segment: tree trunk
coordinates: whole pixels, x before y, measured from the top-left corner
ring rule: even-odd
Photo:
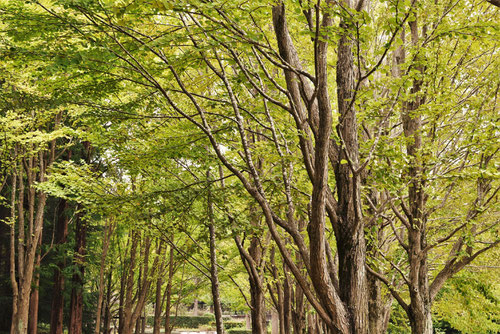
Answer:
[[[216,251],[215,236],[215,227],[213,223],[210,223],[209,227],[210,239],[210,250],[211,266],[210,271],[211,277],[212,295],[214,307],[214,311],[216,323],[216,329],[218,334],[224,333],[223,321],[222,316],[222,310],[220,298],[219,287],[219,283],[217,265]]]
[[[108,274],[105,305],[104,318],[103,329],[104,327],[103,333],[108,334],[110,333],[112,319],[111,318],[111,300],[112,278],[112,270],[110,270]]]
[[[111,235],[114,226],[114,222],[109,220],[113,218],[106,219],[103,240],[103,248],[101,258],[100,268],[99,273],[99,277],[98,290],[99,288],[98,297],[97,308],[96,313],[96,317],[95,334],[99,334],[101,331],[101,317],[103,300],[104,286],[104,275],[105,271],[106,263],[107,252],[109,247]]]
[[[172,246],[170,246],[169,257],[169,261],[168,280],[166,290],[166,296],[165,319],[165,334],[170,334],[172,330],[172,327],[170,323],[170,316],[172,304],[172,284],[174,272],[174,255],[173,251],[174,251]],[[173,244],[173,242],[173,235],[171,240]]]
[[[36,272],[34,277],[32,290],[30,298],[28,326],[28,333],[33,334],[37,334],[38,315],[39,301],[39,290],[40,276],[39,271],[41,259],[41,254],[40,256],[41,248],[41,242],[42,238],[41,236],[38,243],[36,259],[34,271]]]
[[[433,325],[431,313],[430,305],[420,305],[414,307],[410,306],[410,310],[411,314],[409,318],[410,318],[410,323],[411,329],[413,334],[433,334]]]
[[[250,242],[248,253],[244,248],[239,237],[237,235],[234,239],[238,248],[241,258],[249,275],[250,293],[250,300],[251,308],[250,312],[251,318],[252,333],[256,333],[261,334],[266,333],[266,318],[263,280],[262,276],[263,274],[258,267],[262,259],[262,251],[257,237],[253,236]]]
[[[283,267],[285,278],[283,282],[283,323],[284,333],[291,333],[292,311],[292,289],[289,277],[287,270],[288,270],[285,263]]]
[[[22,281],[20,285],[17,307],[18,315],[17,319],[13,317],[13,327],[14,333],[24,334],[28,332],[29,309],[31,291],[31,287],[33,280],[36,253],[38,242],[41,236],[43,226],[44,210],[47,196],[43,193],[41,193],[38,200],[36,216],[34,220],[34,230],[30,240],[27,245],[26,260],[22,269]]]
[[[371,275],[368,275],[369,306],[369,333],[377,334],[381,334],[386,333],[388,327],[393,297],[388,295],[389,301],[384,301],[382,294],[381,285],[380,280],[375,277]]]
[[[153,330],[153,334],[160,334],[161,324],[161,319],[162,310],[163,302],[162,304],[163,299],[162,296],[163,274],[159,274],[156,282],[155,301]]]
[[[341,299],[348,306],[350,317],[350,332],[358,334],[368,333],[368,305],[366,275],[365,265],[366,261],[366,252],[361,196],[361,179],[359,173],[354,173],[353,169],[357,169],[359,165],[359,151],[356,113],[353,102],[355,87],[355,79],[354,62],[352,50],[352,41],[347,32],[349,28],[345,22],[341,22],[341,26],[345,31],[340,38],[338,45],[337,78],[337,88],[338,106],[340,117],[337,129],[342,139],[342,148],[335,170],[338,199],[338,211],[339,227],[336,236],[339,261],[339,287]]]
[[[65,260],[61,260],[57,265],[57,267],[54,272],[54,283],[52,297],[51,315],[50,330],[50,334],[63,334],[63,322],[64,300],[64,276],[62,272],[65,266]],[[68,218],[67,214],[68,204],[66,200],[62,199],[58,202],[57,213],[57,217],[55,237],[55,241],[56,245],[62,245],[66,243],[68,231]]]
[[[77,268],[72,277],[72,288],[70,308],[70,315],[69,332],[72,334],[82,334],[83,316],[83,288],[84,268],[86,248],[86,241],[87,227],[85,222],[81,218],[79,214],[77,214],[75,232],[76,242],[75,253],[73,261]]]
[[[12,225],[10,227],[10,255],[10,278],[12,286],[13,295],[12,302],[12,320],[11,325],[10,334],[17,334],[19,329],[22,329],[23,323],[19,324],[18,316],[19,307],[18,302],[19,292],[19,288],[16,277],[15,247],[16,243],[15,238],[15,224],[14,224],[16,215],[15,208],[16,197],[17,181],[17,176],[14,172],[11,178],[11,208],[10,217]]]
[[[264,292],[262,285],[252,281],[250,284],[251,302],[252,308],[251,313],[251,317],[252,333],[261,334],[267,333],[266,325],[266,320]]]
[[[212,295],[216,325],[216,329],[218,334],[223,334],[224,332],[223,322],[222,315],[222,310],[220,298],[219,287],[219,282],[217,265],[216,242],[215,227],[213,207],[212,199],[211,195],[210,184],[208,186],[208,193],[207,198],[209,222],[210,250],[210,267],[211,285]],[[211,177],[209,171],[207,171],[207,182],[210,182]]]

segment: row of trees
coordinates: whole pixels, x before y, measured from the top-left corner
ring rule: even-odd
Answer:
[[[36,333],[38,313],[50,315],[50,333],[62,333],[65,320],[71,333],[81,333],[88,318],[88,331],[108,332],[116,316],[120,333],[140,332],[142,315],[154,312],[154,331],[171,330],[170,315],[183,304],[202,299],[212,302],[218,332],[222,332],[222,305],[251,310],[252,333],[265,333],[268,310],[278,312],[280,333],[383,333],[390,329],[432,334],[433,319],[443,318],[462,331],[477,332],[498,331],[498,297],[487,276],[495,274],[495,265],[484,266],[498,255],[498,141],[498,8],[487,2],[407,1],[279,2],[255,1],[56,1],[1,1],[2,145],[2,251],[5,300],[11,311],[10,333]],[[38,312],[39,294],[50,285],[51,312]],[[470,317],[452,317],[453,309],[474,299],[482,308],[465,308]],[[84,316],[84,305],[95,305],[90,316]],[[54,275],[50,284],[42,278]]]

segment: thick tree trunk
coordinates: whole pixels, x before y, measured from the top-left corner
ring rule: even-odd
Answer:
[[[265,301],[264,291],[261,284],[251,281],[250,284],[250,293],[251,297],[250,300],[252,306],[251,315],[252,333],[261,334],[265,334],[267,331],[266,324]]]
[[[431,313],[430,305],[421,305],[417,307],[411,307],[410,325],[413,334],[433,334],[433,325]]]
[[[75,253],[73,261],[77,268],[72,277],[72,288],[70,308],[70,315],[69,332],[72,334],[82,334],[83,316],[83,292],[84,272],[84,268],[86,248],[86,241],[87,227],[85,222],[77,215],[75,231],[76,242]]]
[[[51,313],[50,334],[63,334],[63,322],[64,300],[64,275],[61,273],[65,266],[65,260],[61,260],[57,265],[57,267],[54,272],[54,283],[52,297]],[[57,212],[57,216],[55,238],[56,245],[61,245],[66,243],[68,231],[68,219],[67,212],[68,204],[66,200],[62,199],[58,202]]]
[[[338,217],[340,221],[339,230],[336,236],[339,261],[339,283],[341,299],[348,307],[350,315],[351,333],[361,334],[368,333],[368,306],[365,262],[366,264],[366,251],[363,221],[362,217],[360,192],[361,180],[359,174],[354,174],[353,170],[359,166],[359,152],[356,113],[352,101],[354,97],[355,77],[352,49],[352,42],[345,32],[341,37],[338,45],[337,82],[338,105],[340,116],[338,131],[341,136],[344,148],[341,152],[335,171],[338,197]]]
[[[382,295],[381,284],[380,279],[368,274],[369,307],[369,333],[378,334],[382,334],[387,332],[390,316],[393,299],[392,296],[385,296],[389,299],[385,301]]]

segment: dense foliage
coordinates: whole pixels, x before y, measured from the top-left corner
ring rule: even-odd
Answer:
[[[253,333],[265,333],[272,328],[280,333],[424,333],[451,330],[467,333],[494,333],[500,331],[499,268],[500,111],[499,10],[495,1],[312,1],[97,0],[0,0],[0,309],[0,330],[14,334],[49,330],[51,334],[108,333],[115,325],[120,333],[142,332],[147,324],[155,334],[178,327],[214,326],[220,333],[226,320],[221,313],[248,312]],[[230,319],[225,328],[227,333],[249,333]],[[197,315],[204,304],[215,317]]]

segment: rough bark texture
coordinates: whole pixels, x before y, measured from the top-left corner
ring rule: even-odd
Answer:
[[[327,74],[327,37],[317,35],[315,42],[316,82],[316,103],[308,103],[312,131],[315,136],[315,144],[314,151],[305,140],[301,138],[301,147],[313,188],[310,221],[307,229],[309,237],[309,265],[311,281],[317,296],[324,310],[319,309],[319,306],[315,304],[315,308],[332,331],[348,333],[350,329],[349,316],[345,307],[331,281],[327,267],[325,243],[325,214],[328,191],[328,170],[330,138],[332,123],[332,113],[328,93]],[[288,31],[284,6],[282,2],[273,8],[273,23],[281,57],[289,64],[295,68],[300,69],[300,62]],[[302,119],[307,119],[302,100],[302,94],[314,100],[314,94],[307,85],[299,86],[303,79],[294,72],[285,70],[285,76],[295,119],[299,130],[303,128]],[[319,31],[332,25],[332,21],[328,14],[324,13]],[[358,312],[353,307],[352,312]],[[313,161],[309,161],[313,154]],[[310,302],[315,302],[309,297]],[[296,279],[298,274],[294,273]]]
[[[352,49],[352,41],[346,31],[340,38],[337,51],[338,58],[337,65],[337,94],[340,117],[337,129],[343,144],[340,154],[340,163],[336,164],[335,172],[338,198],[338,207],[337,214],[340,221],[339,231],[336,235],[339,263],[339,278],[340,294],[343,302],[348,306],[352,333],[368,333],[368,308],[366,274],[365,266],[366,260],[366,251],[364,231],[361,209],[360,189],[361,183],[360,175],[354,171],[359,165],[359,152],[356,113],[352,101],[354,97],[355,81],[354,63]]]
[[[425,201],[425,181],[423,177],[424,170],[418,156],[422,146],[421,130],[422,124],[421,116],[415,112],[423,102],[422,97],[416,95],[413,99],[405,104],[402,117],[404,134],[408,139],[406,146],[407,154],[412,160],[407,172],[410,183],[408,189],[408,211],[407,215],[409,220],[408,233],[408,253],[410,265],[409,282],[410,303],[408,311],[412,333],[427,334],[433,334],[433,327],[431,315],[431,301],[429,288],[426,246],[426,228]],[[409,21],[412,45],[416,47],[419,42],[418,24],[415,18],[412,22]],[[420,79],[414,79],[411,89],[411,93],[416,94],[420,92],[422,83]],[[421,73],[424,69],[419,65],[417,68]]]

